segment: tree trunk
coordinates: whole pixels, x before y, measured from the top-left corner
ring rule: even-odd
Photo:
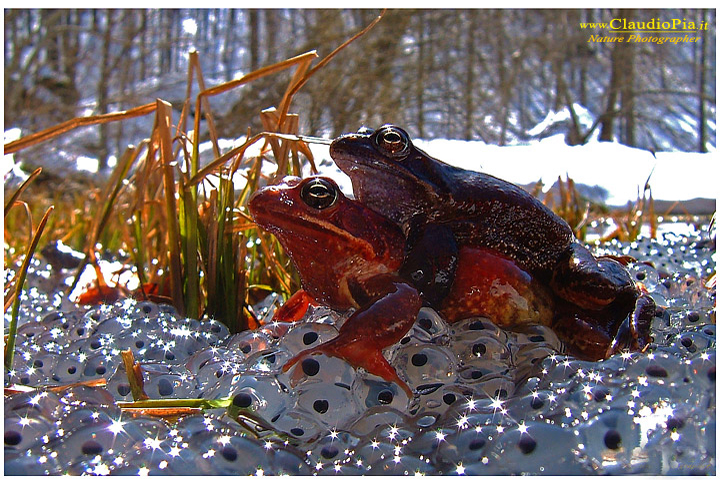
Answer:
[[[472,10],[467,14],[469,15],[466,40],[467,44],[467,52],[465,66],[464,93],[464,118],[463,139],[472,141],[473,135],[474,119],[473,121],[475,106],[474,101],[475,79],[476,52],[475,43],[475,32],[478,27],[477,15],[478,16],[477,10]]]
[[[249,34],[250,71],[253,71],[259,68],[260,63],[259,54],[259,46],[260,42],[259,38],[260,34],[259,29],[259,11],[255,9],[248,10]]]
[[[235,52],[235,10],[227,10],[228,22],[225,32],[224,46],[223,51],[222,60],[225,72],[225,80],[230,81],[233,76],[233,68]]]
[[[139,14],[140,16],[140,27],[141,35],[139,49],[140,47],[139,63],[140,61],[139,70],[139,80],[145,80],[148,75],[147,71],[148,69],[147,46],[149,42],[148,15],[147,10],[140,10]]]
[[[706,142],[707,138],[706,116],[705,109],[705,94],[707,78],[706,57],[707,59],[707,37],[706,30],[701,30],[700,35],[700,58],[698,64],[699,73],[698,92],[698,112],[697,116],[698,120],[698,152],[707,152]],[[707,18],[707,13],[706,9],[702,9],[701,16],[701,21],[706,24]]]
[[[280,34],[278,30],[278,16],[282,14],[280,10],[273,9],[271,10],[265,10],[264,14],[265,18],[265,39],[266,63],[271,64],[275,62],[277,58],[277,40]]]
[[[601,125],[599,137],[599,141],[604,141],[611,142],[613,141],[617,104],[622,78],[620,60],[620,43],[614,43],[611,55],[611,76],[608,89],[606,106]]]
[[[426,51],[426,46],[427,38],[426,33],[430,26],[426,20],[427,12],[420,12],[416,20],[418,49],[417,62],[417,76],[414,83],[415,97],[415,102],[417,107],[416,120],[418,135],[421,139],[425,137],[425,125],[424,121],[425,113],[425,102],[424,93],[425,95],[426,70],[425,66],[428,61]]]
[[[625,124],[624,129],[625,134],[623,139],[623,143],[630,146],[636,146],[636,141],[635,137],[636,127],[635,96],[634,88],[635,70],[634,53],[635,49],[631,43],[624,42],[621,50],[622,56],[621,61],[622,65],[621,100],[622,102],[621,107]],[[628,18],[633,18],[632,13],[628,13]]]
[[[99,82],[97,90],[98,92],[98,114],[103,114],[108,113],[109,82],[110,76],[109,65],[110,67],[110,52],[112,37],[111,35],[114,22],[113,18],[114,14],[113,10],[105,10],[106,23],[104,32],[98,32],[103,40],[102,47]],[[109,138],[108,123],[101,123],[99,126],[99,170],[103,170],[107,168],[107,163],[109,154],[108,147]]]
[[[620,43],[614,42],[611,57],[611,78],[608,93],[608,99],[603,117],[599,138],[600,141],[613,141],[615,130],[615,120],[621,116],[625,121],[624,136],[621,140],[628,145],[635,145],[635,119],[633,86],[634,76],[634,68],[633,61],[634,55],[632,43],[624,42]],[[633,18],[633,10],[621,10],[616,16],[626,18]],[[618,109],[618,100],[621,104]]]

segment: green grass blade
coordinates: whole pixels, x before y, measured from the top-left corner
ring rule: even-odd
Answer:
[[[14,358],[14,350],[16,341],[17,329],[20,301],[21,295],[29,266],[40,238],[47,222],[50,213],[53,211],[54,207],[50,206],[41,220],[29,246],[19,272],[15,292],[15,298],[12,309],[10,327],[9,325],[8,338],[5,347],[5,367],[10,370],[12,366]]]

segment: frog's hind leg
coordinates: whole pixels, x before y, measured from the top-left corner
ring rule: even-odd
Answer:
[[[422,303],[419,293],[415,288],[404,282],[393,279],[382,282],[385,291],[377,297],[371,303],[352,314],[340,329],[337,336],[325,343],[302,352],[289,360],[282,368],[286,373],[293,365],[308,355],[319,353],[343,359],[355,367],[362,367],[370,373],[391,382],[395,382],[412,398],[412,391],[399,377],[393,368],[383,356],[382,350],[398,342],[404,336],[414,323]]]
[[[610,257],[594,257],[586,247],[578,243],[573,243],[553,271],[550,285],[553,291],[561,298],[583,309],[594,311],[609,307],[611,303],[617,304],[627,302],[627,310],[631,307],[637,295],[636,287],[629,273],[622,263]]]
[[[613,341],[612,337],[599,325],[588,318],[584,318],[576,313],[570,314],[561,314],[555,318],[552,328],[566,347],[568,353],[582,360],[596,361],[604,359],[609,348]]]
[[[294,294],[282,305],[274,313],[272,320],[279,322],[286,322],[293,323],[301,319],[305,314],[310,306],[318,305],[317,303],[306,291],[301,289]]]
[[[395,383],[407,394],[408,398],[413,398],[413,392],[405,382],[400,378],[395,370],[385,358],[380,350],[369,348],[364,344],[362,339],[353,342],[345,343],[338,336],[328,342],[300,353],[285,363],[282,370],[286,373],[294,365],[300,361],[314,354],[323,354],[329,356],[343,359],[354,367],[360,367],[372,374],[379,377],[388,382]]]
[[[625,319],[619,327],[612,342],[609,346],[606,353],[606,358],[627,348],[631,351],[639,351],[644,352],[647,348],[652,340],[650,333],[650,329],[652,320],[655,316],[657,307],[651,296],[647,294],[641,294],[636,301],[634,309]]]

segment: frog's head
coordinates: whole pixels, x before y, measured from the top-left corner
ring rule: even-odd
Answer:
[[[291,257],[299,272],[304,288],[312,296],[335,309],[344,309],[357,306],[353,298],[353,286],[366,279],[379,274],[395,272],[399,269],[403,259],[405,241],[401,231],[394,223],[359,203],[344,196],[335,182],[328,178],[320,177],[299,178],[287,176],[280,184],[265,187],[255,193],[250,199],[248,207],[256,223],[262,228],[274,234]]]
[[[351,178],[355,197],[364,204],[406,227],[409,220],[416,215],[422,215],[426,209],[436,201],[438,188],[436,184],[436,167],[438,162],[413,145],[408,134],[402,129],[393,125],[385,125],[377,130],[362,128],[357,133],[344,135],[334,140],[330,147],[330,154],[340,169]]]

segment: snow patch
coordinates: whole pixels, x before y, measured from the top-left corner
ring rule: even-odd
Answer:
[[[93,173],[97,173],[99,166],[99,162],[97,158],[86,157],[81,155],[77,157],[77,169],[87,171]]]
[[[527,145],[499,146],[486,144],[481,141],[471,141],[440,139],[428,140],[417,139],[412,142],[430,155],[446,163],[465,169],[486,173],[519,185],[525,185],[542,180],[547,191],[559,178],[565,180],[568,176],[577,183],[601,187],[608,191],[607,205],[622,206],[637,200],[648,178],[654,200],[689,200],[695,198],[718,198],[718,164],[714,153],[672,152],[659,152],[654,155],[649,151],[626,146],[613,142],[591,141],[586,145],[567,146],[563,135],[555,135]],[[351,181],[330,159],[327,145],[311,145],[320,174],[334,178],[346,195],[352,191]]]

